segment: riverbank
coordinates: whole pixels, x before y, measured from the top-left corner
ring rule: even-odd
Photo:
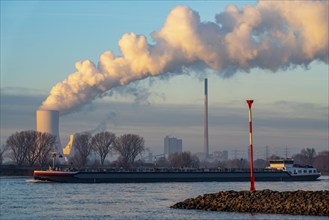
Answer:
[[[0,176],[33,176],[33,174],[34,168],[28,167],[20,167],[13,165],[1,165],[0,168]]]
[[[185,201],[177,203],[170,208],[185,209],[196,209],[208,211],[239,212],[281,214],[302,215],[325,216],[329,216],[329,190],[315,191],[304,191],[300,190],[296,191],[279,192],[266,189],[264,190],[251,192],[247,191],[229,191],[219,192],[212,194],[207,194],[193,198],[186,199]]]

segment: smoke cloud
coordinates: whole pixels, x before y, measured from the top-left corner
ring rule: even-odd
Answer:
[[[117,113],[115,112],[109,112],[111,113],[107,114],[106,118],[103,119],[94,129],[81,132],[79,132],[79,134],[90,133],[90,134],[94,134],[106,131],[109,129],[109,126],[108,126],[110,123],[113,124],[114,127],[117,126],[118,122],[117,117]]]
[[[233,74],[238,70],[249,71],[253,68],[260,68],[269,70],[274,72],[280,69],[292,68],[298,65],[306,66],[316,59],[328,64],[328,1],[260,1],[254,6],[244,6],[241,10],[231,4],[222,12],[215,16],[215,22],[201,22],[199,14],[186,6],[178,6],[172,9],[160,31],[151,34],[154,43],[148,43],[145,36],[132,33],[124,34],[118,43],[122,56],[115,56],[112,51],[107,51],[102,54],[97,65],[90,60],[80,61],[75,64],[76,72],[70,75],[63,81],[55,85],[51,90],[49,95],[40,108],[60,110],[61,114],[66,114],[74,110],[100,96],[105,92],[119,86],[123,86],[146,77],[169,73],[178,73],[197,65],[212,69],[226,76]]]

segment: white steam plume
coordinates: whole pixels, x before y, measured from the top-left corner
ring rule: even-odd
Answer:
[[[53,87],[49,95],[40,108],[45,109],[57,109],[64,115],[91,101],[98,96],[114,87],[126,85],[131,82],[151,76],[173,72],[178,72],[185,68],[202,63],[204,67],[213,69],[224,74],[231,74],[238,70],[249,71],[253,68],[261,68],[270,70],[274,72],[278,70],[299,65],[306,66],[315,59],[328,64],[328,1],[259,1],[256,6],[244,6],[242,10],[233,5],[229,5],[224,11],[216,16],[216,22],[201,22],[199,14],[186,6],[178,6],[172,9],[160,31],[152,33],[153,44],[149,44],[145,36],[132,33],[124,34],[118,43],[123,56],[115,56],[111,51],[107,51],[102,54],[97,66],[90,60],[81,61],[75,64],[77,71],[64,80]]]

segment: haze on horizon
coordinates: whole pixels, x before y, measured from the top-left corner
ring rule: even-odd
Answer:
[[[254,144],[260,155],[267,144],[274,154],[288,146],[294,153],[305,147],[314,147],[317,151],[328,150],[328,33],[320,27],[321,33],[311,22],[328,26],[328,7],[317,6],[324,15],[312,12],[307,23],[299,24],[298,16],[302,16],[309,12],[302,10],[295,14],[293,5],[288,7],[291,15],[287,21],[294,27],[305,27],[306,32],[300,31],[301,35],[306,34],[294,43],[293,38],[279,36],[280,32],[270,35],[270,39],[283,41],[282,46],[292,51],[286,50],[281,54],[272,54],[274,58],[281,59],[268,64],[264,57],[271,55],[247,37],[249,32],[240,24],[240,29],[228,29],[235,26],[228,20],[230,13],[238,17],[235,21],[244,22],[261,30],[256,14],[269,9],[264,2],[237,2],[237,8],[224,2],[185,2],[185,6],[175,7],[182,2],[171,1],[158,4],[147,2],[147,4],[137,3],[134,9],[128,7],[129,2],[76,3],[34,2],[21,3],[9,2],[1,2],[1,83],[1,144],[5,143],[6,137],[18,130],[35,129],[35,111],[45,99],[49,90],[53,87],[50,96],[64,90],[62,84],[76,79],[78,83],[65,84],[65,88],[83,95],[86,99],[78,99],[78,102],[70,101],[67,95],[59,96],[58,104],[74,103],[60,120],[60,126],[62,145],[71,133],[107,129],[119,135],[125,133],[137,133],[145,138],[147,147],[156,152],[163,152],[163,138],[169,134],[183,138],[183,150],[195,152],[202,151],[203,133],[203,78],[209,77],[209,130],[210,152],[218,150],[245,150],[248,145],[248,122],[246,99],[254,99]],[[202,30],[215,31],[190,40],[182,34],[181,42],[191,43],[184,47],[178,46],[175,35],[170,37],[167,33],[178,32],[171,24],[177,16],[182,16],[187,22],[180,24],[192,33],[203,33]],[[233,45],[222,47],[219,53],[211,47],[203,50],[187,46],[194,42],[205,43],[219,36],[231,40]],[[110,65],[120,63],[134,75],[116,78],[121,75],[120,68],[114,71],[105,70],[116,68]],[[151,54],[147,59],[150,63],[144,67],[131,63],[144,53]],[[162,48],[173,56],[160,67],[155,66],[164,59]],[[251,44],[246,50],[239,48],[239,41]],[[221,24],[222,31],[216,33],[215,20]],[[238,56],[223,59],[223,55],[230,52]],[[256,35],[256,43],[269,35]],[[88,88],[80,82],[86,82],[85,76],[89,77]],[[136,53],[129,50],[133,48],[139,48]],[[101,53],[100,62],[97,66],[98,57]],[[121,52],[117,51],[118,41]],[[150,75],[157,75],[151,78],[145,78]],[[238,8],[245,13],[239,14]],[[134,65],[140,69],[133,70]],[[289,62],[283,56],[288,56]],[[112,74],[107,80],[107,74]],[[74,91],[68,85],[73,85]]]

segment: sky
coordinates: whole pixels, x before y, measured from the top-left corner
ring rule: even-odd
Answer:
[[[254,147],[255,157],[264,157],[266,145],[270,150],[270,154],[282,154],[288,147],[288,154],[294,154],[307,147],[312,147],[319,151],[328,150],[328,71],[328,42],[325,47],[319,43],[321,31],[302,18],[303,25],[313,31],[312,39],[301,52],[299,47],[281,47],[273,52],[255,55],[255,45],[251,44],[247,51],[238,47],[247,47],[240,35],[229,36],[230,23],[225,18],[223,11],[234,12],[229,1],[45,1],[1,1],[1,146],[5,143],[7,137],[17,131],[35,129],[35,111],[40,107],[48,105],[43,103],[52,93],[54,85],[61,85],[70,75],[75,76],[95,73],[88,70],[99,62],[106,66],[109,62],[102,63],[102,56],[110,50],[115,58],[110,62],[115,63],[124,54],[138,61],[144,51],[143,43],[144,35],[150,54],[160,57],[146,66],[152,74],[142,72],[142,76],[129,65],[130,71],[137,75],[116,78],[121,72],[112,75],[108,82],[97,88],[95,95],[69,107],[60,107],[63,113],[60,119],[60,136],[62,145],[66,145],[70,134],[86,131],[98,132],[106,129],[118,135],[129,133],[139,134],[145,138],[146,147],[155,153],[163,153],[163,139],[167,134],[183,139],[183,151],[201,152],[203,148],[203,79],[208,77],[209,111],[209,138],[210,152],[228,150],[231,156],[235,150],[242,157],[246,157],[249,143],[248,118],[248,108],[245,99],[253,99]],[[216,20],[222,23],[220,34],[234,42],[223,49],[232,56],[236,56],[235,60],[224,58],[218,63],[209,57],[223,54],[210,47],[205,51],[192,48],[194,42],[201,42],[212,37],[211,32],[213,25],[206,26],[202,24],[214,24]],[[200,31],[202,27],[210,29],[196,41],[174,29],[186,24],[180,21],[175,21],[170,25],[170,19],[182,15],[189,19],[187,23]],[[244,10],[247,4],[251,8],[257,5],[257,1],[233,1],[238,10]],[[259,28],[252,9],[241,19]],[[162,62],[163,51],[174,55],[162,69],[155,65]],[[63,105],[71,99],[64,95],[58,102]],[[285,55],[291,51],[291,64],[286,64]],[[263,35],[256,35],[254,42],[261,42]],[[328,41],[328,22],[323,30]],[[304,52],[308,56],[306,61],[298,55]],[[135,48],[140,49],[137,56],[130,51]],[[326,8],[324,20],[328,21],[328,6]],[[298,19],[292,16],[291,24],[297,23]],[[81,93],[91,93],[95,90],[81,90]],[[185,46],[178,50],[177,41]],[[299,12],[287,11],[296,17]],[[164,42],[170,42],[164,45],[171,50],[162,48]],[[276,63],[277,58],[284,64]],[[199,15],[200,24],[196,21]],[[292,40],[286,37],[285,41]]]

